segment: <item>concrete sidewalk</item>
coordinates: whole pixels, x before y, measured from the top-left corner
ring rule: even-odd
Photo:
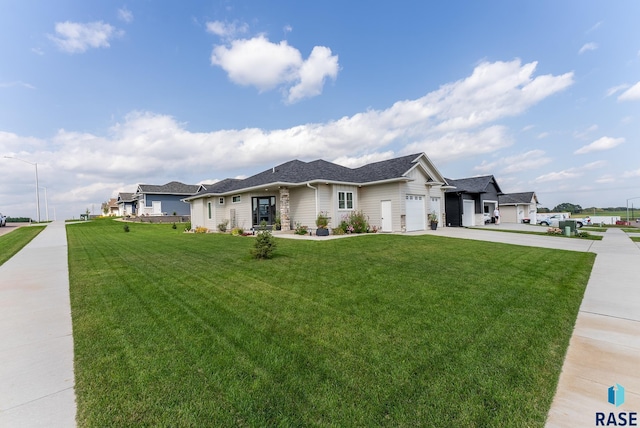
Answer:
[[[608,418],[609,412],[640,412],[640,248],[620,229],[609,229],[602,240],[595,243],[593,250],[597,255],[573,332],[552,406],[548,416],[547,427],[596,426],[596,412],[604,412]],[[625,388],[625,402],[619,408],[607,402],[608,388],[618,383]]]
[[[0,267],[0,371],[0,427],[74,427],[76,410],[74,386],[72,329],[70,308],[66,233],[64,222],[52,222],[38,236],[13,257]]]

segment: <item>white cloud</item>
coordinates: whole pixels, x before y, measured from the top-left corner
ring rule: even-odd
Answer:
[[[353,157],[343,156],[335,159],[331,162],[347,167],[352,168],[356,168],[367,164],[381,161],[393,158],[395,154],[393,151],[385,151],[387,152],[367,154],[359,157]]]
[[[474,167],[474,171],[481,173],[492,173],[498,170],[502,174],[518,173],[523,171],[536,169],[551,162],[551,158],[545,156],[546,153],[542,150],[532,150],[517,155],[505,157],[502,158],[489,163],[483,162],[479,165]]]
[[[595,50],[599,47],[598,46],[596,43],[590,42],[591,43],[587,43],[582,46],[579,51],[579,54],[583,54],[585,52]]]
[[[124,7],[119,9],[118,10],[118,19],[126,23],[131,23],[134,19],[133,14],[128,8]]]
[[[618,101],[631,101],[640,100],[640,81],[639,81],[630,88],[623,93],[618,97]]]
[[[61,50],[68,53],[81,53],[90,48],[105,48],[110,47],[110,40],[116,37],[121,37],[125,32],[101,21],[86,23],[77,23],[66,21],[68,22],[60,22],[55,24],[56,36],[50,35],[48,36],[58,47]]]
[[[316,96],[321,93],[326,78],[335,79],[339,70],[338,57],[332,54],[330,48],[319,46],[314,47],[308,59],[303,61],[301,53],[285,41],[278,43],[270,42],[265,36],[261,35],[250,39],[240,39],[231,41],[228,46],[218,45],[214,47],[211,57],[211,64],[223,68],[232,82],[246,86],[254,86],[262,92],[279,87],[284,88],[288,93],[287,100],[292,103],[304,98]]]
[[[640,177],[640,169],[635,170],[629,171],[624,172],[623,176],[626,178],[629,178]]]
[[[308,123],[289,128],[268,130],[259,128],[225,129],[208,132],[193,132],[173,117],[149,112],[132,112],[103,135],[61,129],[51,138],[44,140],[0,132],[0,153],[38,162],[41,182],[48,187],[50,199],[60,193],[83,202],[93,200],[99,203],[111,195],[100,184],[89,188],[87,183],[106,183],[111,185],[143,182],[160,184],[173,180],[188,182],[190,176],[194,182],[213,175],[224,179],[231,170],[236,175],[241,168],[255,174],[257,168],[294,159],[310,160],[329,157],[344,165],[354,166],[399,155],[424,151],[437,163],[493,153],[515,142],[506,127],[493,122],[518,113],[565,88],[572,83],[571,75],[533,77],[531,64],[522,65],[517,60],[509,63],[479,65],[468,78],[448,84],[420,98],[400,101],[385,109],[365,111],[324,123]],[[508,171],[510,163],[526,169],[548,162],[542,151],[532,151],[503,160],[499,165]],[[26,179],[20,190],[26,196],[32,174],[24,174],[25,165],[5,160]],[[0,181],[0,194],[8,186]],[[86,205],[75,209],[85,210]]]
[[[14,81],[12,82],[0,82],[0,88],[1,88],[22,87],[28,89],[36,89],[35,86],[31,85],[31,84],[20,81]]]
[[[549,132],[543,132],[539,134],[535,137],[538,139],[542,139],[546,138],[550,135]]]
[[[605,184],[612,183],[616,181],[614,176],[609,175],[603,175],[595,180],[595,182],[601,184]]]
[[[625,142],[625,138],[602,137],[587,145],[580,148],[573,153],[576,154],[585,154],[590,152],[599,151],[609,150]]]
[[[606,93],[607,98],[608,97],[613,95],[628,88],[629,88],[630,85],[626,84],[622,84],[617,86],[609,88]]]
[[[579,139],[587,139],[589,134],[590,134],[598,130],[598,126],[594,124],[587,128],[586,130],[582,131],[575,131],[573,134],[574,138]]]
[[[584,172],[604,167],[608,163],[604,161],[597,161],[586,164],[581,167],[576,167],[556,172],[552,172],[547,174],[542,175],[536,178],[535,181],[540,182],[562,181],[580,177],[583,176]]]
[[[241,34],[244,34],[248,32],[249,28],[248,24],[244,23],[241,23],[237,21],[231,22],[214,21],[212,22],[206,22],[206,31],[212,34],[214,34],[222,38],[227,39],[233,38]]]

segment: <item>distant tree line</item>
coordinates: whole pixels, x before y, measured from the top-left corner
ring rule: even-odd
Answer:
[[[608,212],[625,211],[628,207],[611,207],[603,208],[593,207],[583,208],[579,205],[570,203],[561,203],[551,209],[543,207],[538,208],[537,212],[541,213],[558,212],[580,213],[585,212]]]

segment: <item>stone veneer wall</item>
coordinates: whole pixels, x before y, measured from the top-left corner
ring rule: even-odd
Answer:
[[[280,207],[281,229],[283,231],[287,231],[291,230],[290,217],[290,196],[288,187],[282,187],[279,189],[280,195]]]

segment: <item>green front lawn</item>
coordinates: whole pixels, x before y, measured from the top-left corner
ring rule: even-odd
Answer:
[[[0,265],[1,265],[8,260],[26,245],[42,231],[45,226],[24,226],[10,232],[1,236],[0,237]]]
[[[130,233],[124,233],[122,223],[102,220],[67,226],[79,426],[543,426],[554,393],[566,349],[595,255],[428,236],[366,235],[322,242],[279,239],[275,258],[267,261],[253,260],[249,253],[254,238],[215,234],[186,234],[167,225],[130,225]]]

